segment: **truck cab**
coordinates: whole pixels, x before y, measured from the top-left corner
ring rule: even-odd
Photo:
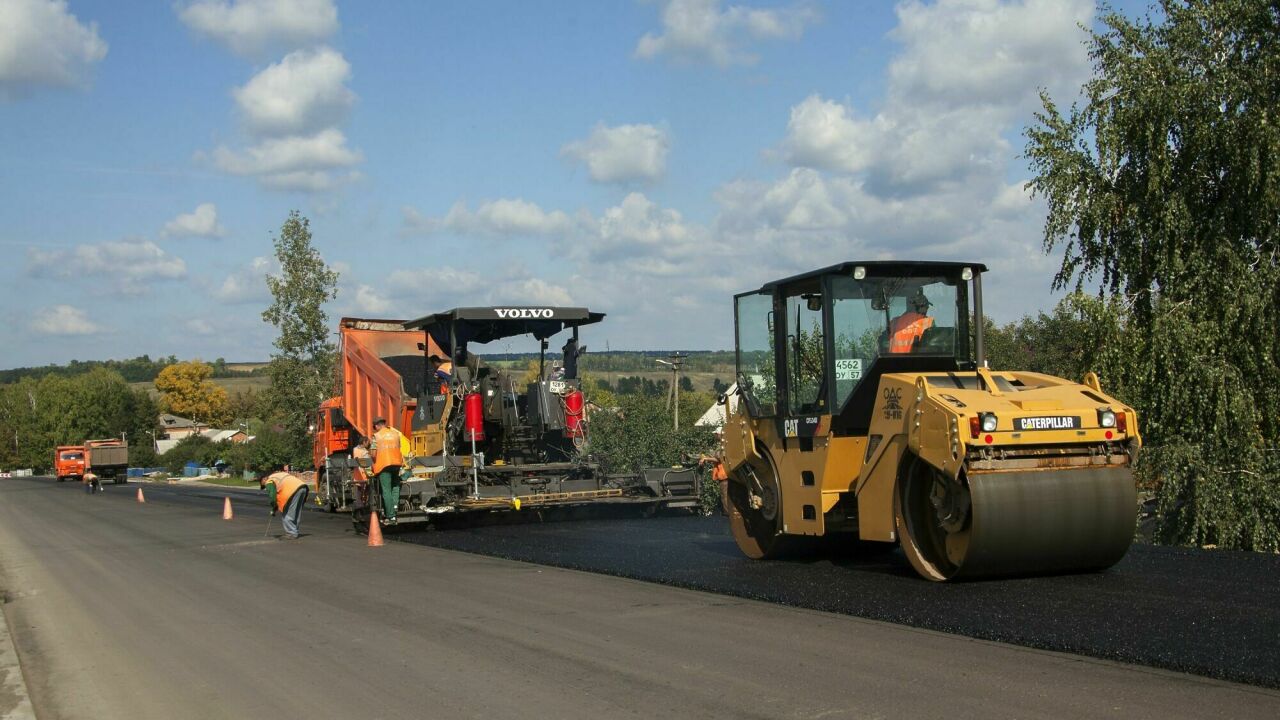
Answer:
[[[58,446],[55,451],[54,460],[54,472],[58,482],[63,482],[67,480],[81,480],[86,470],[86,449],[82,444],[74,446]]]

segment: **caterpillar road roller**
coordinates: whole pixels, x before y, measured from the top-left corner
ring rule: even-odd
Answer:
[[[1131,468],[1141,442],[1134,409],[1104,393],[1092,372],[1079,383],[1039,373],[990,369],[985,360],[983,329],[971,319],[983,317],[981,279],[986,267],[975,262],[848,262],[769,283],[735,297],[737,400],[724,425],[725,465],[730,477],[731,529],[739,548],[750,558],[775,558],[794,546],[796,538],[841,534],[860,540],[899,543],[913,568],[928,580],[1099,570],[1113,565],[1126,553],[1134,534],[1138,504]]]

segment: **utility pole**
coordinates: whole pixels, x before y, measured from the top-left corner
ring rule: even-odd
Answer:
[[[673,418],[673,427],[674,431],[679,431],[679,382],[682,365],[688,355],[674,351],[666,360],[656,359],[658,363],[672,367],[672,380],[668,395],[668,410],[674,409]]]

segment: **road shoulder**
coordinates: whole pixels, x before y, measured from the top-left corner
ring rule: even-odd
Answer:
[[[0,720],[35,720],[35,716],[18,657],[3,610],[4,603],[0,601]]]

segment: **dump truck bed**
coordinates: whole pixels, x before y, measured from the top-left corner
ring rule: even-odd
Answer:
[[[422,330],[404,330],[404,321],[345,318],[340,323],[342,371],[341,409],[347,420],[362,435],[369,438],[373,433],[373,419],[383,417],[407,434],[410,430],[410,420],[426,381],[426,354],[443,354]]]

